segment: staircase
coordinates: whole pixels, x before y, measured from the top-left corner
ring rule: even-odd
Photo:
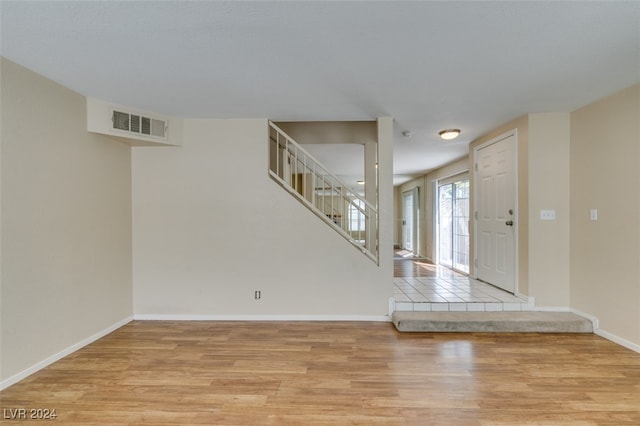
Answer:
[[[351,189],[300,145],[273,123],[269,121],[269,176],[346,240],[378,265],[378,214],[376,206]]]

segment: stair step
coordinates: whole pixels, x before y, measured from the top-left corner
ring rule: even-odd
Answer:
[[[487,332],[550,333],[593,333],[593,325],[591,321],[575,314],[566,312],[543,312],[535,311],[513,312],[431,312],[397,311],[392,314],[392,320],[398,331],[403,332]]]

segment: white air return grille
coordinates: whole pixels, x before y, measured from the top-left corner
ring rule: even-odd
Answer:
[[[165,137],[165,132],[167,127],[165,121],[161,120],[153,119],[151,119],[151,136]]]
[[[165,139],[166,137],[167,125],[165,120],[162,120],[121,111],[113,110],[112,121],[113,129],[127,132],[135,134],[161,138]]]

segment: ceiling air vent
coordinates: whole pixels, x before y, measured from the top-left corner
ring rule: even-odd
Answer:
[[[112,121],[113,129],[128,132],[134,134],[156,137],[166,139],[167,124],[165,120],[162,120],[144,116],[116,110],[113,110]]]

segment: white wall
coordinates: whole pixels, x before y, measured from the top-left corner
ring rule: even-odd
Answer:
[[[134,312],[141,316],[179,315],[184,316],[384,316],[388,309],[388,298],[392,293],[391,175],[382,176],[391,164],[390,139],[384,143],[380,169],[383,181],[381,203],[386,206],[380,217],[387,229],[381,232],[381,267],[377,266],[321,221],[267,176],[267,120],[185,120],[184,147],[165,147],[157,149],[133,148],[133,224]],[[262,290],[262,300],[254,301],[254,290]]]
[[[4,383],[59,353],[132,316],[130,147],[86,132],[85,98],[7,60],[2,59],[1,200],[1,248],[2,260],[0,298],[1,302],[1,379]]]

